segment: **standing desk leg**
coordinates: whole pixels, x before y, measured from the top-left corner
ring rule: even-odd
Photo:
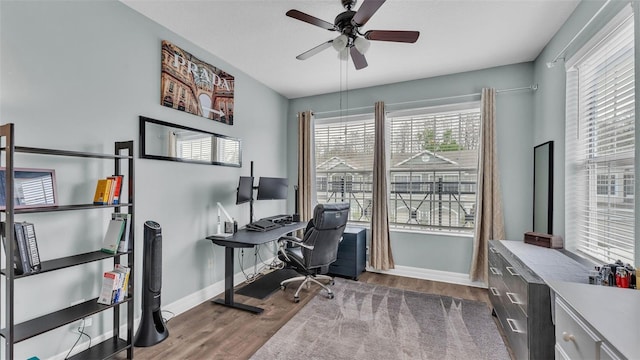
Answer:
[[[233,282],[234,274],[234,248],[227,246],[225,249],[225,291],[224,300],[220,299],[214,299],[212,302],[225,306],[247,311],[257,314],[264,312],[262,308],[252,306],[240,303],[234,302],[234,286]]]

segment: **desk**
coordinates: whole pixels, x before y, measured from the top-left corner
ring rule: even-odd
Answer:
[[[218,238],[214,236],[208,236],[207,239],[211,240],[214,244],[225,247],[225,293],[224,300],[220,299],[213,299],[214,303],[258,314],[263,312],[262,308],[252,306],[240,303],[234,302],[233,296],[234,294],[233,290],[234,286],[233,282],[234,274],[234,248],[250,248],[262,244],[277,240],[282,236],[286,235],[295,231],[306,227],[306,222],[293,223],[268,231],[262,232],[258,232],[242,229],[233,235],[227,238]]]

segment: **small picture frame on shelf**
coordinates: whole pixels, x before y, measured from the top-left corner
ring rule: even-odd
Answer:
[[[16,209],[32,208],[39,207],[50,207],[57,206],[57,199],[55,170],[51,169],[19,168],[14,168],[14,205]],[[6,209],[6,168],[0,167],[0,210]]]

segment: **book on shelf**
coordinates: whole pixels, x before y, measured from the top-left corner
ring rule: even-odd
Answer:
[[[14,224],[14,255],[14,265],[13,267],[16,275],[24,275],[34,273],[40,271],[41,267],[34,224],[26,222],[18,222]],[[5,230],[6,225],[3,221],[0,225],[3,243],[6,251],[6,228]]]
[[[120,240],[118,248],[118,252],[126,252],[130,250],[130,241],[129,243],[131,228],[131,214],[125,213],[112,213],[112,219],[117,219],[117,218],[121,219],[125,221],[125,225],[123,233]]]
[[[110,177],[109,178],[113,180],[112,185],[112,189],[111,193],[110,204],[120,204],[120,196],[122,187],[123,175],[114,175]]]
[[[117,297],[116,302],[120,302],[124,300],[128,295],[128,285],[130,273],[130,268],[121,264],[116,264],[114,271],[118,272],[121,276],[120,290]]]
[[[103,241],[101,251],[113,254],[117,252],[120,240],[123,234],[125,226],[125,221],[120,218],[110,219]]]
[[[111,183],[109,179],[99,179],[97,182],[96,188],[94,196],[93,203],[97,205],[104,205],[108,204],[108,198],[110,190],[110,185]]]
[[[119,303],[126,299],[127,294],[127,290],[130,272],[130,268],[120,264],[117,264],[114,270],[105,272],[103,274],[101,290],[97,302],[101,304],[108,305]]]

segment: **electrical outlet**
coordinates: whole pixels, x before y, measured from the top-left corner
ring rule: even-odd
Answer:
[[[83,320],[80,320],[71,324],[70,325],[69,331],[72,333],[76,334],[78,333],[78,329],[82,329],[83,325],[83,321],[84,323],[84,327],[85,329],[92,326],[93,321],[92,317],[88,317]]]

